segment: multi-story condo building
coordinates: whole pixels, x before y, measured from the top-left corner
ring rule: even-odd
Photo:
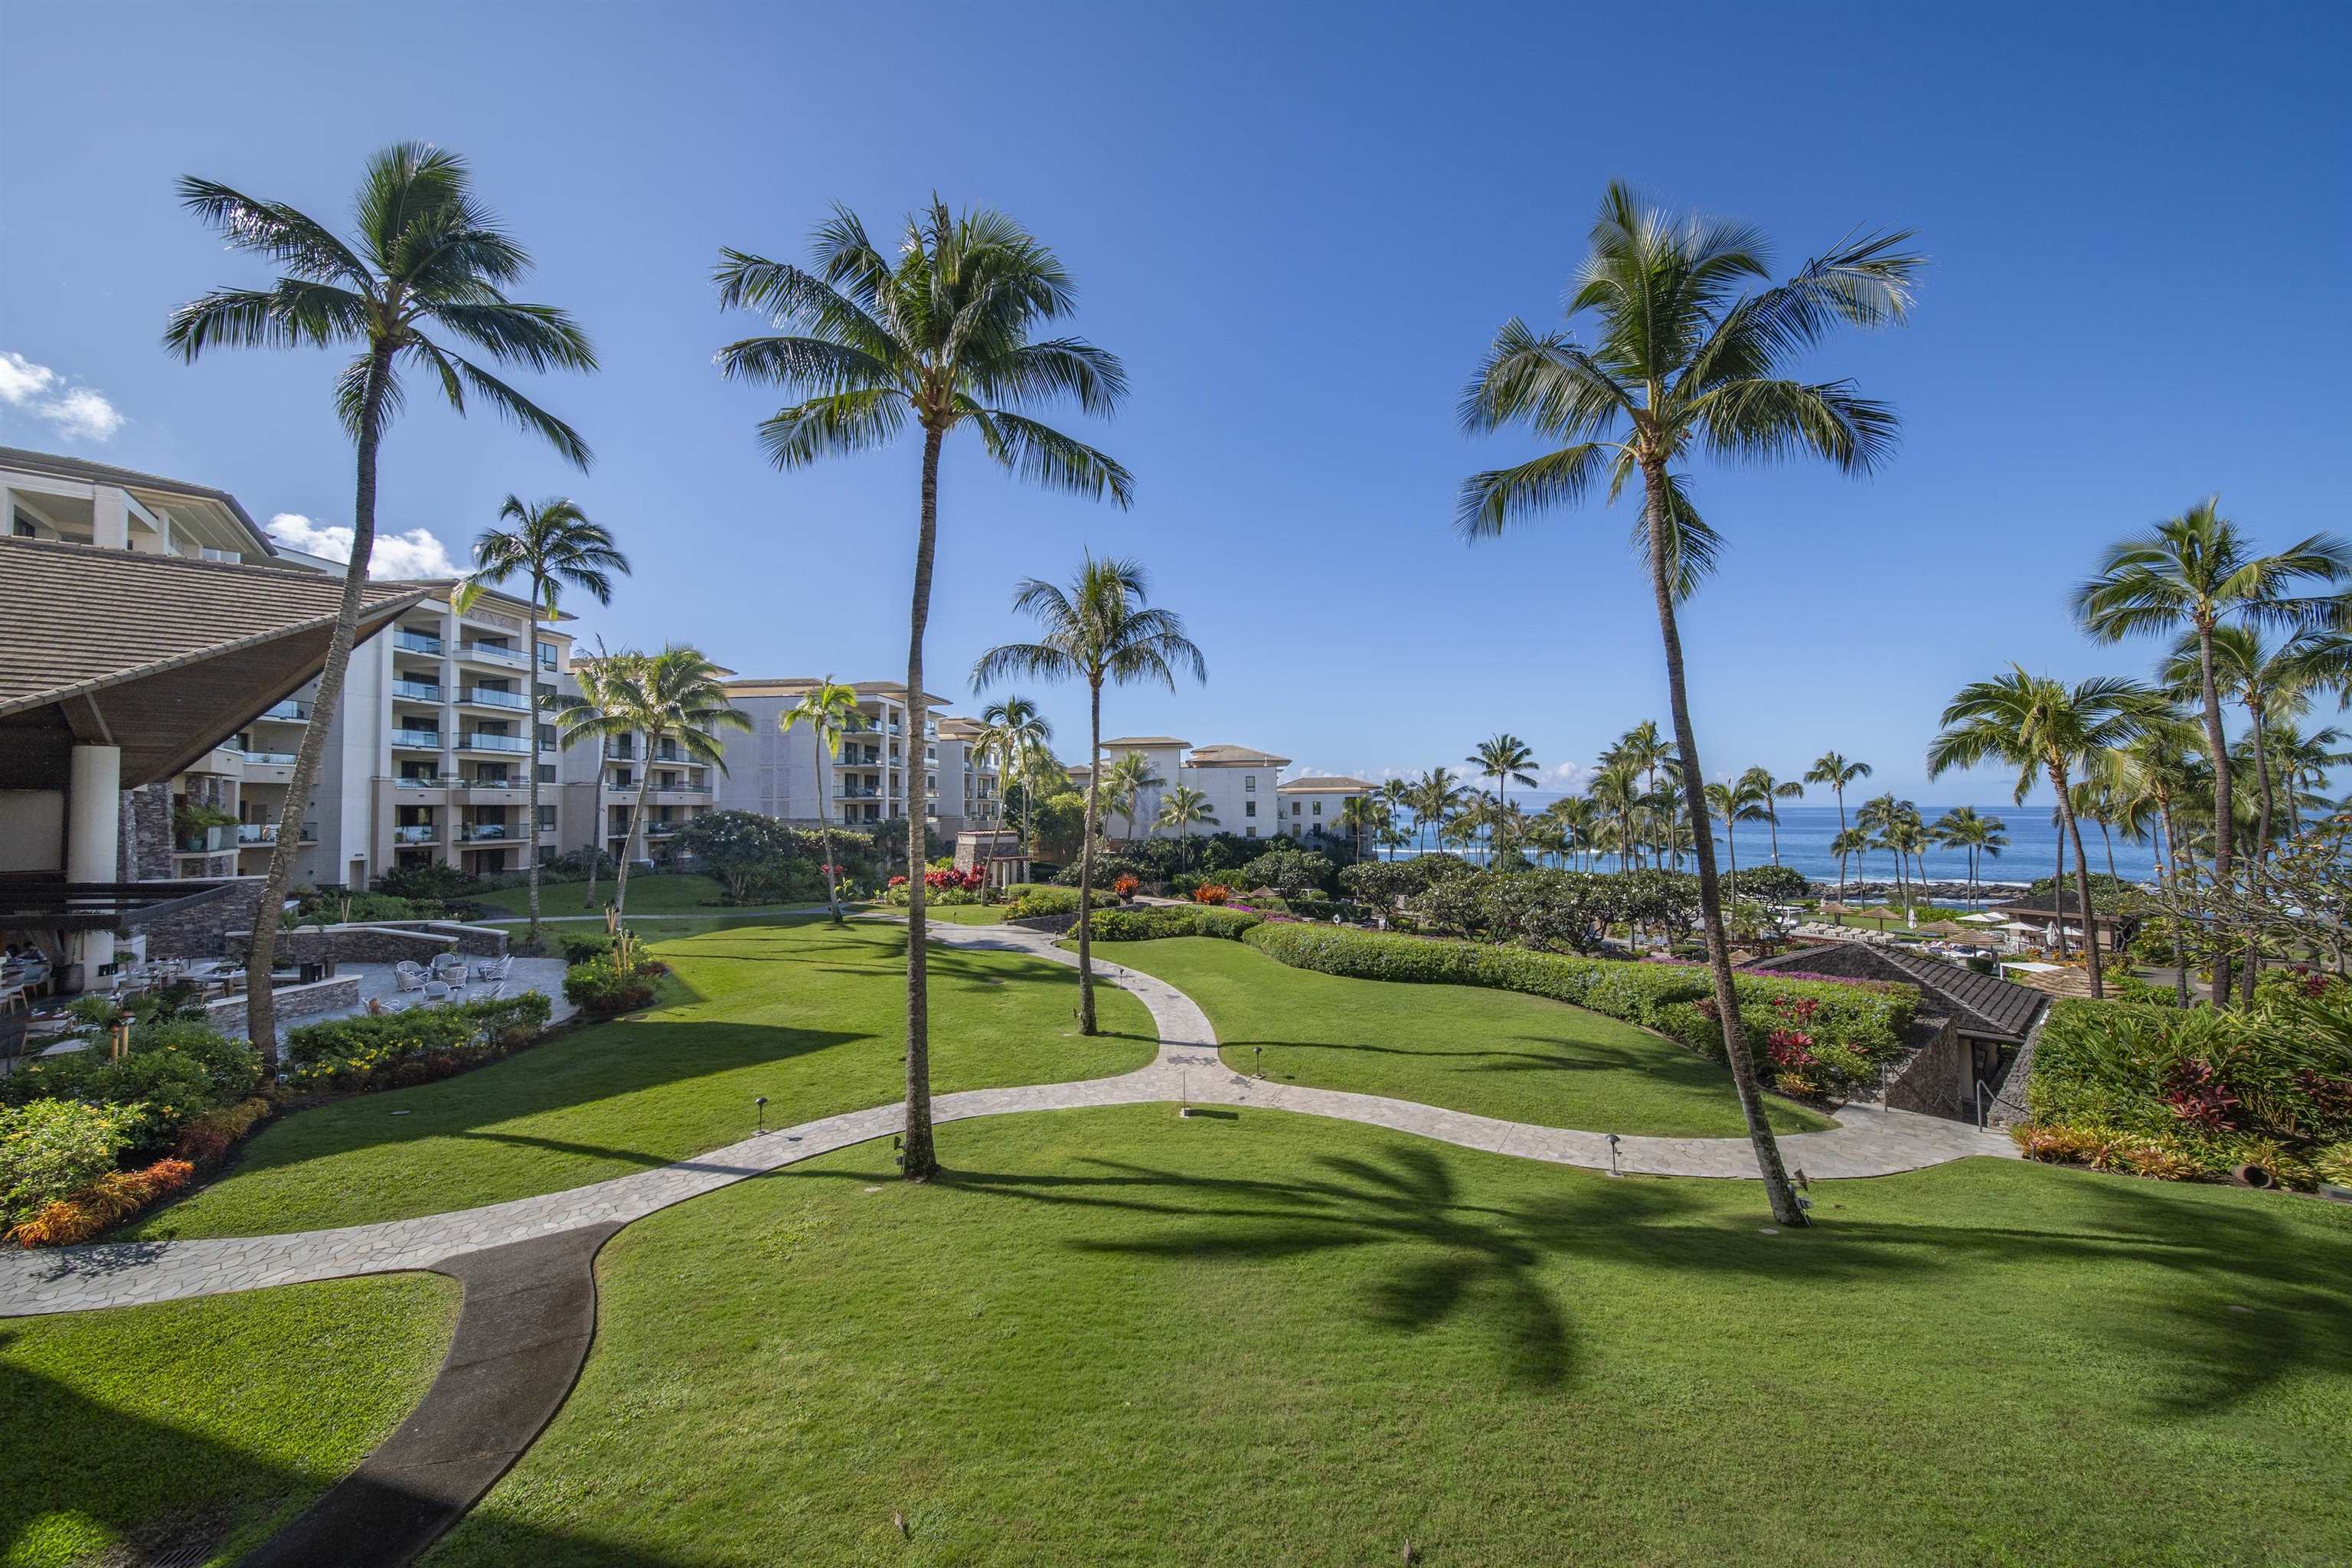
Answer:
[[[1272,837],[1286,831],[1276,792],[1280,771],[1291,759],[1244,746],[1224,743],[1193,748],[1189,742],[1171,737],[1119,737],[1102,742],[1106,767],[1130,752],[1145,755],[1158,782],[1139,789],[1130,812],[1108,812],[1105,831],[1118,837],[1178,837],[1179,830],[1156,826],[1164,794],[1180,784],[1205,795],[1213,823],[1194,827],[1193,834],[1226,832],[1247,837]],[[1085,789],[1089,770],[1083,764],[1068,769],[1076,788]]]
[[[567,852],[594,844],[614,857],[638,860],[667,860],[680,832],[696,817],[716,808],[718,797],[714,765],[692,759],[675,737],[657,741],[639,731],[577,743],[564,752],[557,769],[562,779],[562,848]],[[564,696],[576,697],[581,688],[568,671],[562,684]],[[642,821],[635,816],[642,805]]]
[[[1350,830],[1342,826],[1341,818],[1346,801],[1375,795],[1378,786],[1367,781],[1346,775],[1303,776],[1276,785],[1277,816],[1281,831],[1301,839],[1329,838],[1345,842],[1352,837]],[[1356,847],[1360,851],[1370,847],[1369,844]]]
[[[843,735],[838,757],[820,757],[815,733],[804,725],[783,732],[782,717],[820,682],[806,678],[730,680],[727,688],[731,703],[751,717],[752,730],[724,734],[728,769],[719,783],[719,805],[802,825],[869,826],[914,816],[917,806],[933,830],[950,837],[972,822],[993,824],[999,808],[997,773],[974,756],[978,726],[967,720],[933,716],[918,740],[908,735],[909,715],[903,682],[851,682],[857,697],[856,726]],[[934,714],[946,700],[933,696]]]

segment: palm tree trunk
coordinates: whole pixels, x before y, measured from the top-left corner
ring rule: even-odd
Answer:
[[[1094,826],[1101,772],[1100,732],[1100,676],[1090,677],[1089,730],[1089,772],[1081,847],[1081,900],[1077,921],[1080,993],[1079,1017],[1081,1035],[1093,1037],[1097,1031],[1091,968],[1091,898],[1094,865]]]
[[[2263,704],[2252,700],[2246,704],[2250,712],[2259,793],[2257,835],[2249,868],[2249,892],[2268,854],[2273,812],[2273,785],[2267,755],[2266,729]],[[2251,928],[2239,989],[2243,1005],[2251,1009],[2254,1000],[2255,987],[2261,963],[2261,954]]]
[[[2057,956],[2063,960],[2066,955],[2068,949],[2063,920],[2065,886],[2064,865],[2066,840],[2062,816],[2053,871],[2053,908],[2056,911],[2053,928],[2055,933]]]
[[[2172,936],[2172,953],[2176,974],[2176,998],[2178,1006],[2184,1011],[2190,1005],[2189,992],[2182,923],[2178,910],[2180,883],[2179,851],[2168,800],[2159,804],[2159,826],[2163,837],[2166,868],[2165,878],[2170,888],[2174,908],[2169,920]]]
[[[279,1061],[271,979],[280,912],[299,844],[302,821],[346,680],[373,546],[383,403],[389,376],[392,344],[381,340],[372,346],[360,404],[362,411],[356,443],[356,470],[352,545],[336,618],[313,702],[311,717],[300,742],[253,920],[252,940],[247,956],[247,1034],[259,1051],[264,1077],[274,1081]]]
[[[837,742],[829,745],[827,732],[821,722],[814,738],[816,743],[814,767],[816,777],[816,803],[821,830],[821,843],[825,862],[831,922],[838,926],[845,923],[837,888],[837,867],[832,847],[830,805],[826,777],[828,758],[838,755]]]
[[[2071,838],[2084,928],[2083,937],[2093,998],[2104,997],[2104,991],[2100,952],[2090,889],[2087,857],[2069,795],[2064,772],[2053,765],[2049,772],[2057,793],[2062,822],[2062,849],[2064,840]]]
[[[1668,680],[1672,718],[1680,754],[1680,771],[1692,826],[1701,907],[1713,986],[1728,1064],[1772,1213],[1780,1225],[1794,1227],[1810,1223],[1790,1184],[1775,1138],[1767,1121],[1740,1017],[1731,968],[1702,783],[1704,776],[1689,714],[1681,644],[1675,620],[1674,585],[1666,558],[1664,464],[1644,465],[1649,563]]]
[[[928,710],[923,684],[923,647],[935,555],[939,462],[944,431],[934,427],[926,429],[921,472],[921,512],[911,601],[906,701],[909,731],[906,745],[908,808],[907,847],[908,889],[906,1089],[907,1110],[902,1151],[905,1179],[925,1182],[938,1172],[932,1125],[928,1053],[927,925],[924,879],[926,838],[921,793],[913,786],[922,778],[920,750],[926,742]]]
[[[2230,881],[2233,853],[2233,813],[2231,773],[2215,674],[2211,624],[2201,620],[2197,626],[2200,643],[2201,698],[2206,738],[2213,773],[2214,813],[2212,875],[2218,888]],[[2212,957],[2210,1004],[2218,1010],[2228,1006],[2231,989],[2231,962],[2226,945],[2217,943]]]
[[[526,650],[530,685],[527,801],[528,837],[527,948],[537,952],[541,944],[540,793],[538,733],[541,711],[535,618],[530,631],[530,645]],[[547,604],[547,580],[534,572],[531,583],[534,618]]]
[[[625,893],[630,860],[630,848],[637,842],[644,826],[646,803],[650,792],[652,773],[649,764],[643,770],[637,798],[633,805],[615,880],[614,920],[624,918],[625,910]],[[648,764],[655,742],[649,732],[646,742]]]
[[[1770,833],[1770,854],[1771,863],[1776,867],[1780,864],[1777,842],[1777,806],[1768,808],[1768,822]]]

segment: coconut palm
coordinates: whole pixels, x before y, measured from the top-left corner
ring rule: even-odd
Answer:
[[[1767,819],[1769,797],[1745,776],[1729,784],[1716,784],[1706,786],[1706,800],[1726,825],[1725,841],[1728,856],[1727,895],[1737,900],[1736,823]]]
[[[2072,781],[2078,769],[2098,765],[2100,753],[2126,746],[2151,727],[2165,722],[2169,710],[2161,694],[2138,682],[2118,678],[2094,678],[2068,687],[2054,679],[2030,675],[2014,664],[2010,674],[1965,686],[1942,713],[1940,732],[1930,744],[1927,761],[1931,780],[1949,769],[1998,762],[2018,768],[2015,799],[2021,805],[2039,778],[2046,778],[2056,798],[2063,840],[2072,840],[2084,930],[2084,951],[2094,997],[2104,996],[2102,968],[2086,856],[2073,804]]]
[[[1873,326],[1903,319],[1919,258],[1905,251],[1906,235],[1870,237],[1843,242],[1783,282],[1748,294],[1740,289],[1769,276],[1760,235],[1742,225],[1668,216],[1613,183],[1605,195],[1567,304],[1570,323],[1590,313],[1596,331],[1590,347],[1567,330],[1538,333],[1515,319],[1504,326],[1462,400],[1462,423],[1475,432],[1522,426],[1556,445],[1525,464],[1476,475],[1465,484],[1456,523],[1469,538],[1491,536],[1535,514],[1578,500],[1601,480],[1613,498],[1638,477],[1643,507],[1634,537],[1646,557],[1664,652],[1674,732],[1699,877],[1701,913],[1726,1050],[1774,1214],[1787,1226],[1804,1223],[1765,1116],[1738,1015],[1684,668],[1677,609],[1711,568],[1719,541],[1694,506],[1684,466],[1696,454],[1769,459],[1815,455],[1850,472],[1867,472],[1892,450],[1895,416],[1842,381],[1809,383],[1789,375],[1791,362],[1839,325]]]
[[[1411,803],[1425,848],[1430,833],[1433,832],[1442,838],[1466,794],[1456,775],[1442,765],[1423,773],[1413,785]]]
[[[1178,784],[1162,796],[1156,822],[1158,826],[1177,831],[1182,841],[1181,853],[1185,869],[1190,869],[1190,839],[1192,829],[1197,826],[1217,826],[1218,819],[1211,808],[1211,802],[1204,793],[1191,786]]]
[[[612,574],[628,574],[630,566],[606,530],[590,521],[575,501],[559,498],[528,505],[509,493],[498,513],[513,527],[482,531],[474,543],[474,571],[453,596],[453,607],[462,615],[486,589],[518,578],[527,583],[533,614],[551,623],[558,619],[562,589],[577,588],[603,605],[612,602]],[[540,774],[536,758],[542,710],[541,684],[534,675],[530,687],[530,715],[533,761],[528,778],[527,816],[531,826],[528,873],[528,943],[535,950],[540,943],[541,872],[539,847]]]
[[[2118,817],[2129,838],[2142,821],[2152,821],[2160,835],[2158,880],[2177,896],[2185,883],[2187,847],[2179,822],[2205,792],[2196,749],[2200,742],[2195,725],[2177,717],[2166,723],[2151,724],[2125,746],[2103,752],[2118,800]],[[2176,907],[2170,918],[2178,1005],[2189,1006],[2188,964],[2182,921]]]
[[[1572,858],[1580,858],[1593,848],[1593,828],[1598,817],[1596,803],[1588,795],[1570,795],[1555,801],[1546,807],[1543,816],[1553,824],[1560,840],[1562,854]]]
[[[1861,856],[1871,845],[1871,835],[1863,828],[1844,828],[1832,838],[1829,847],[1832,853],[1837,856],[1839,863],[1839,888],[1838,900],[1841,904],[1844,902],[1848,858]]]
[[[2295,590],[2338,583],[2352,572],[2352,557],[2342,542],[2323,533],[2310,536],[2273,555],[2258,555],[2234,522],[2220,515],[2216,496],[2107,550],[2095,576],[2077,588],[2074,611],[2084,629],[2100,641],[2115,642],[2137,633],[2164,633],[2196,641],[2207,755],[2212,765],[2213,826],[2212,876],[2222,884],[2231,879],[2235,844],[2231,769],[2222,723],[2214,633],[2226,623],[2275,624],[2321,619],[2331,608],[2320,597],[2297,596]],[[2223,951],[2213,956],[2211,999],[2216,1007],[2225,1005],[2230,991],[2231,958]]]
[[[1496,780],[1497,800],[1507,805],[1507,787],[1514,782],[1528,789],[1537,788],[1539,782],[1532,770],[1537,766],[1532,750],[1517,737],[1503,731],[1479,742],[1466,761],[1476,770],[1476,776]],[[1497,823],[1507,830],[1507,813],[1498,816]],[[1504,846],[1497,844],[1495,847],[1497,859]]]
[[[1850,762],[1838,752],[1832,751],[1823,753],[1804,775],[1803,783],[1825,785],[1832,789],[1838,805],[1842,831],[1848,826],[1843,800],[1843,789],[1863,778],[1871,776],[1873,770],[1867,763]]]
[[[1101,697],[1104,685],[1153,682],[1175,690],[1177,671],[1187,670],[1200,682],[1206,682],[1205,658],[1184,634],[1181,618],[1167,609],[1148,606],[1147,572],[1139,562],[1088,555],[1067,588],[1039,579],[1025,579],[1016,587],[1013,608],[1040,623],[1039,641],[992,647],[974,663],[971,678],[974,688],[1024,675],[1049,680],[1083,679],[1089,697],[1089,751],[1078,920],[1081,1033],[1097,1033],[1091,964],[1091,903],[1096,839],[1105,773],[1101,752]]]
[[[1021,830],[1022,844],[1026,847],[1034,826],[1035,795],[1027,781],[1041,758],[1050,759],[1053,728],[1034,700],[1018,695],[1009,695],[1003,700],[985,705],[981,713],[980,753],[995,761],[1003,780],[1022,780],[1024,821]]]
[[[2297,637],[2273,645],[2257,627],[2238,624],[2216,626],[2210,637],[2213,675],[2219,695],[2242,706],[2248,716],[2252,743],[2247,750],[2256,770],[2257,821],[2252,858],[2259,862],[2268,855],[2278,799],[2271,772],[2269,733],[2274,721],[2297,720],[2309,710],[2311,689],[2323,683],[2322,668],[2312,657],[2314,640]],[[2158,677],[2177,697],[2194,701],[2201,692],[2204,662],[2199,638],[2192,633],[2179,639]]]
[[[761,439],[772,463],[787,469],[883,446],[912,426],[921,432],[921,476],[905,689],[910,736],[919,742],[929,720],[922,664],[935,552],[940,462],[946,437],[969,426],[986,455],[1015,476],[1066,492],[1129,505],[1133,481],[1116,460],[1023,412],[1066,402],[1088,414],[1108,416],[1126,394],[1124,370],[1116,357],[1076,337],[1035,335],[1073,308],[1073,283],[1055,254],[1005,215],[982,209],[954,216],[939,199],[907,222],[894,260],[874,245],[859,217],[841,206],[814,234],[812,270],[727,248],[714,272],[722,307],[763,311],[782,332],[730,342],[717,356],[723,375],[781,384],[798,398],[761,425]],[[918,822],[908,831],[907,1129],[902,1138],[903,1175],[927,1181],[938,1169],[930,1117],[923,833]]]
[[[1871,834],[1867,847],[1885,849],[1895,855],[1896,885],[1900,900],[1906,910],[1910,906],[1907,855],[1912,837],[1907,828],[1920,819],[1915,803],[1895,797],[1891,792],[1865,802],[1857,812],[1857,825]]]
[[[1365,857],[1367,845],[1372,842],[1388,819],[1388,812],[1376,796],[1358,795],[1346,797],[1341,803],[1338,823],[1348,833],[1353,855],[1360,859]]]
[[[343,690],[373,551],[381,438],[404,403],[403,371],[421,371],[461,415],[468,394],[553,446],[568,460],[585,468],[591,453],[576,432],[483,367],[446,346],[451,338],[478,348],[491,363],[593,371],[596,362],[585,334],[559,308],[509,300],[503,289],[530,271],[530,258],[474,195],[467,164],[457,155],[416,142],[379,151],[368,162],[356,204],[357,235],[351,243],[291,205],[252,197],[215,182],[188,177],[178,185],[184,206],[220,231],[231,247],[265,257],[283,269],[269,289],[215,289],[173,311],[163,342],[189,363],[213,347],[347,347],[358,352],[337,376],[334,403],[357,456],[352,543],[341,599],[263,883],[259,908],[273,910],[282,903],[300,839],[299,828]],[[256,921],[247,966],[247,1027],[273,1074],[278,1059],[270,973],[277,933],[274,920]]]
[[[1593,780],[1590,791],[1596,811],[1606,816],[1612,824],[1620,873],[1631,870],[1637,842],[1635,821],[1642,801],[1638,772],[1631,757],[1604,762]]]
[[[599,661],[594,702],[577,700],[565,708],[561,738],[563,745],[641,732],[648,757],[665,742],[673,742],[688,760],[726,771],[723,744],[714,731],[724,729],[750,732],[753,724],[747,714],[729,704],[723,672],[695,647],[672,644],[655,655],[625,650]],[[653,773],[645,769],[625,834],[614,907],[616,916],[624,916],[630,859],[627,851],[642,832]]]
[[[1772,865],[1780,865],[1777,841],[1778,801],[1801,798],[1804,791],[1802,783],[1796,781],[1779,781],[1766,770],[1759,766],[1748,768],[1741,776],[1741,783],[1756,791],[1770,830],[1770,851]]]
[[[2001,818],[1980,816],[1973,807],[1963,805],[1947,812],[1933,824],[1929,830],[1937,845],[1963,850],[1968,856],[1970,904],[1977,902],[1981,854],[1998,858],[2008,844],[2004,823]]]
[[[2333,725],[2305,734],[2296,724],[2279,722],[2270,726],[2269,748],[2273,766],[2280,780],[2288,811],[2289,838],[2299,837],[2303,831],[2303,812],[2326,808],[2327,798],[2323,793],[2335,769],[2352,762],[2343,749],[2346,733]]]
[[[1129,830],[1126,837],[1131,842],[1136,837],[1136,819],[1143,791],[1162,786],[1167,782],[1154,772],[1150,757],[1142,752],[1128,752],[1114,760],[1105,771],[1103,784],[1107,809],[1125,819]]]
[[[828,781],[831,762],[838,758],[844,733],[861,725],[855,686],[836,681],[828,674],[779,717],[780,732],[788,733],[802,724],[810,727],[814,743],[815,800],[820,821],[831,921],[837,925],[845,923],[837,883],[837,868],[831,834],[833,818]]]

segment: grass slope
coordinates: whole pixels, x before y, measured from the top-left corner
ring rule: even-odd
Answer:
[[[696,911],[719,905],[725,889],[714,878],[688,874],[631,875],[626,900],[630,912]],[[541,883],[542,917],[599,911],[613,900],[614,880],[608,876],[598,880],[594,903],[587,900],[588,884],[583,880]],[[485,908],[520,916],[528,914],[528,887],[519,886],[467,896]]]
[[[1391,1097],[1513,1121],[1606,1132],[1685,1137],[1741,1137],[1746,1130],[1727,1071],[1685,1048],[1633,1026],[1556,1001],[1480,987],[1367,981],[1293,969],[1241,942],[1188,937],[1113,944],[1097,952],[1174,984],[1207,1011],[1228,1066],[1286,1082]],[[1830,1121],[1790,1102],[1767,1098],[1772,1126],[1782,1133],[1823,1129]]]
[[[2352,1551],[2339,1466],[2352,1405],[2352,1212],[2305,1201],[1979,1160],[1880,1181],[1814,1184],[1818,1228],[1765,1237],[1753,1184],[1608,1178],[1276,1111],[1180,1121],[1163,1106],[985,1119],[942,1129],[948,1177],[919,1189],[892,1180],[887,1144],[866,1144],[682,1205],[625,1231],[604,1252],[599,1341],[576,1392],[546,1436],[429,1562],[627,1565],[1395,1563],[1408,1537],[1430,1566],[1769,1562],[1836,1568],[1878,1563],[2343,1562]]]
[[[0,1322],[0,1563],[17,1568],[85,1562],[124,1540],[153,1548],[217,1539],[214,1556],[172,1561],[233,1561],[300,1510],[387,1436],[422,1396],[448,1345],[458,1298],[453,1280],[420,1274],[289,1286],[245,1294]],[[162,1561],[162,1557],[126,1552],[120,1562]]]
[[[254,1137],[225,1178],[135,1224],[125,1235],[148,1237],[250,1235],[363,1223],[453,1210],[568,1188],[673,1162],[751,1134],[754,1096],[766,1095],[771,1127],[898,1100],[903,1092],[905,930],[896,925],[814,920],[740,925],[651,946],[675,967],[669,1003],[635,1021],[593,1026],[478,1071],[415,1089],[362,1096],[289,1116]],[[1106,986],[1097,994],[1105,1037],[1085,1041],[1076,1032],[1076,974],[1062,965],[1011,952],[962,952],[933,947],[930,966],[933,1086],[939,1091],[1076,1079],[1133,1070],[1153,1056],[1157,1038],[1142,1004]]]

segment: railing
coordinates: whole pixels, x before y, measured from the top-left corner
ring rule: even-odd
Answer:
[[[237,825],[236,835],[239,845],[272,845],[278,842],[280,824],[275,823],[245,823]],[[298,842],[316,842],[318,836],[317,824],[310,822],[299,824]]]
[[[391,743],[395,746],[438,750],[443,746],[443,736],[438,731],[426,731],[396,729],[393,731]]]
[[[218,825],[190,833],[177,834],[174,839],[174,852],[180,854],[206,854],[227,850],[234,842],[230,825]]]
[[[292,766],[298,762],[297,753],[271,752],[258,752],[247,750],[238,752],[245,762],[251,764]]]
[[[310,702],[289,699],[277,703],[258,716],[262,720],[296,722],[306,722],[312,717],[312,706]]]
[[[462,733],[459,742],[461,749],[485,750],[501,752],[522,752],[529,751],[528,742],[519,737],[476,731]]]
[[[438,704],[443,700],[444,689],[437,684],[396,678],[392,684],[392,695],[396,698]]]
[[[604,749],[604,756],[606,760],[618,761],[637,761],[637,753],[634,745],[625,742],[608,742]]]
[[[529,657],[520,650],[509,647],[501,647],[479,642],[466,642],[459,645],[459,657],[481,661],[503,663],[525,668],[530,662]]]
[[[404,630],[394,633],[394,645],[396,649],[426,655],[440,656],[446,652],[446,646],[440,637]]]
[[[681,822],[672,821],[655,821],[646,825],[646,833],[648,837],[660,837],[673,836],[685,825]]]
[[[421,775],[404,774],[394,780],[394,787],[404,789],[442,789],[449,787],[457,781],[449,776],[430,774]]]
[[[417,845],[437,842],[441,833],[440,826],[434,824],[395,826],[394,832],[394,844]]]
[[[459,700],[467,703],[493,706],[519,710],[528,710],[530,703],[529,699],[522,694],[485,688],[475,687],[462,689]]]
[[[834,791],[834,799],[879,799],[884,793],[878,789],[868,787],[839,787]]]
[[[453,781],[452,787],[473,790],[492,790],[500,791],[518,790],[525,787],[526,781],[500,776],[460,776]]]
[[[503,824],[470,824],[461,827],[458,834],[459,842],[470,842],[506,841],[510,836],[509,827]]]

